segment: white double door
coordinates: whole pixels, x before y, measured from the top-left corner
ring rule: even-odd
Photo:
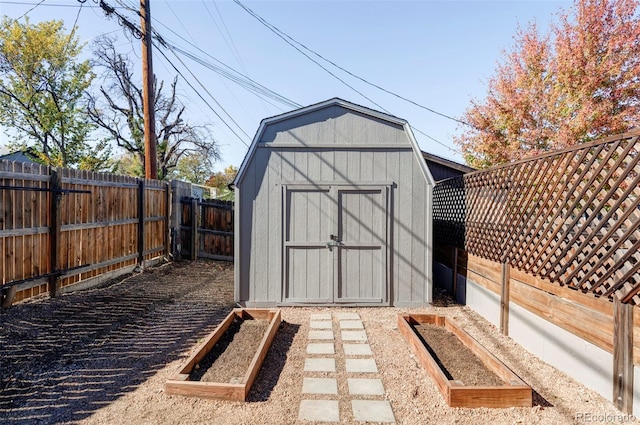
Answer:
[[[389,212],[388,199],[389,188],[385,186],[358,186],[328,185],[322,186],[288,185],[283,187],[283,303],[331,304],[335,303],[377,305],[388,305],[387,270],[387,232]]]

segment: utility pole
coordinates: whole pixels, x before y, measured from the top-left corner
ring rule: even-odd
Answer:
[[[143,86],[143,103],[144,125],[145,161],[145,177],[151,179],[157,179],[157,165],[156,142],[155,128],[154,99],[154,81],[152,61],[152,39],[150,11],[150,0],[141,0],[140,5],[141,26],[142,38],[142,64]]]

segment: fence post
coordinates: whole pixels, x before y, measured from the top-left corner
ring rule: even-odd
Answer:
[[[199,217],[198,199],[192,199],[191,208],[191,243],[190,256],[191,260],[196,260],[198,252],[198,215]]]
[[[50,208],[49,213],[50,217],[49,260],[49,269],[51,274],[48,279],[50,297],[57,297],[60,293],[60,276],[55,274],[58,269],[58,260],[59,244],[61,228],[61,222],[60,218],[62,191],[62,178],[57,169],[52,168],[50,174]]]
[[[171,250],[171,226],[172,228],[171,219],[171,201],[172,203],[171,194],[171,186],[168,181],[165,185],[165,201],[166,205],[165,212],[165,218],[166,222],[165,231],[166,232],[165,239],[165,256],[167,260],[170,258]]]
[[[509,292],[510,286],[510,265],[506,262],[502,262],[501,279],[501,304],[500,317],[500,330],[503,335],[508,336],[509,330],[509,302],[510,296]]]
[[[633,305],[623,303],[614,295],[614,304],[613,367],[613,401],[615,406],[624,413],[632,414],[633,402],[634,373],[633,360]]]
[[[145,179],[140,179],[138,183],[138,265],[140,268],[144,268],[145,224]]]
[[[457,286],[458,256],[458,248],[455,246],[453,246],[452,265],[452,288],[453,296],[454,300],[457,300]]]

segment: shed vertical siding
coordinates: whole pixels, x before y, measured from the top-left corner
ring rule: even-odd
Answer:
[[[346,186],[374,182],[392,184],[388,195],[389,213],[387,234],[390,251],[386,277],[391,305],[423,305],[431,300],[431,183],[403,126],[339,106],[334,105],[302,115],[267,124],[259,135],[252,155],[241,169],[242,174],[236,184],[239,188],[237,202],[239,214],[236,290],[237,300],[251,306],[274,305],[283,301],[283,284],[286,271],[283,248],[286,214],[283,202],[284,184],[321,184]],[[322,270],[304,270],[290,269],[295,273],[314,273],[314,276],[298,275],[299,281],[325,278]],[[322,236],[328,240],[330,229],[321,229]],[[299,210],[312,217],[314,213],[301,206]],[[316,232],[312,229],[299,229],[295,231]],[[304,293],[302,285],[294,290]],[[370,268],[368,261],[365,257],[363,264]],[[310,251],[305,255],[316,255]],[[366,274],[372,270],[362,270]],[[306,234],[314,238],[319,236]]]

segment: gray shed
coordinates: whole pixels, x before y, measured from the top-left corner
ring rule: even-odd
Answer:
[[[432,190],[434,183],[407,122],[395,117],[338,99],[326,101],[263,120],[235,179],[235,300],[246,307],[269,307],[279,305],[422,306],[432,301]]]

